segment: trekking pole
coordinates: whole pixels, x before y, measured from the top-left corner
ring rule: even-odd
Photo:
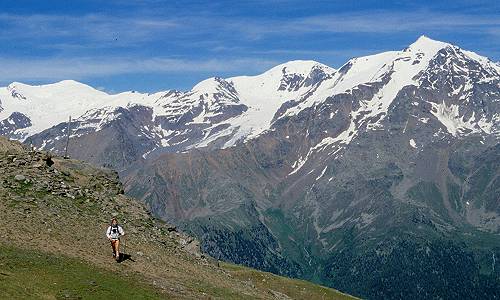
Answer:
[[[72,120],[70,115],[69,117],[69,121],[67,125],[67,134],[65,150],[64,158],[66,159],[69,158],[68,155],[68,148],[70,136],[70,132],[71,120]]]

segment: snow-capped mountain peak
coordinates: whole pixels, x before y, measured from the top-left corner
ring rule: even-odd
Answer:
[[[440,130],[457,137],[473,133],[498,135],[500,118],[498,102],[495,98],[500,99],[499,75],[487,60],[478,56],[467,55],[458,47],[422,36],[418,40],[402,51],[393,51],[352,59],[335,73],[333,77],[322,82],[315,92],[287,110],[281,117],[292,117],[310,107],[324,110],[325,99],[337,97],[345,102],[342,107],[330,105],[330,119],[335,120],[339,112],[338,123],[348,118],[348,124],[339,127],[344,129],[325,134],[324,138],[312,149],[328,149],[334,153],[339,153],[361,133],[374,130],[383,130],[392,124],[387,118],[393,115],[395,107],[400,104],[402,92],[406,89],[419,90],[423,95],[405,105],[412,107],[424,107],[411,114],[426,126],[431,118],[434,122],[432,126],[440,127]],[[487,87],[489,91],[484,87],[474,89],[480,83],[495,83]],[[297,171],[305,159],[299,159],[292,173]],[[345,106],[350,107],[349,115],[345,115]],[[486,96],[490,100],[481,102]],[[434,93],[441,94],[438,98]],[[408,123],[411,117],[406,117]]]
[[[293,60],[276,66],[265,72],[261,75],[272,76],[281,76],[281,74],[294,74],[306,76],[310,74],[314,69],[321,69],[329,73],[334,73],[336,70],[328,66],[312,60]]]
[[[196,84],[191,90],[193,92],[197,92],[209,94],[212,93],[216,93],[221,90],[220,89],[221,85],[225,80],[219,77],[213,77],[206,79]]]
[[[449,44],[422,36],[404,50],[386,52],[352,59],[337,70],[315,61],[307,60],[296,60],[283,63],[255,76],[240,76],[228,78],[213,77],[200,82],[187,92],[167,91],[150,94],[127,92],[112,95],[72,80],[66,80],[48,85],[32,86],[15,82],[6,87],[0,89],[0,127],[0,133],[22,140],[64,123],[71,115],[83,130],[79,135],[102,130],[108,125],[119,120],[122,114],[132,114],[127,117],[133,119],[139,115],[140,124],[132,124],[142,136],[148,137],[155,148],[146,151],[184,151],[192,148],[209,146],[219,148],[229,147],[256,137],[273,128],[276,120],[296,116],[308,108],[314,108],[335,97],[364,97],[344,106],[350,108],[349,117],[352,123],[341,131],[328,136],[330,143],[347,144],[362,130],[384,129],[384,123],[398,94],[406,87],[446,90],[443,85],[450,85],[449,95],[460,97],[461,102],[453,103],[445,99],[422,99],[413,102],[433,110],[430,116],[444,125],[444,129],[457,136],[471,132],[493,133],[497,131],[493,124],[499,120],[498,114],[492,112],[496,103],[478,110],[472,107],[465,109],[476,84],[497,84],[500,71],[500,66],[484,57]],[[42,144],[49,149],[57,146],[46,137]],[[334,118],[340,109],[330,111],[330,118]],[[490,91],[489,96],[499,91]]]
[[[432,39],[424,35],[422,35],[413,43],[408,47],[404,50],[406,51],[410,51],[428,53],[436,53],[440,50],[444,48],[452,45],[448,43],[435,40]]]

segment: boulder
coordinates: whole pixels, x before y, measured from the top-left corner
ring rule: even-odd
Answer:
[[[17,175],[15,175],[14,180],[19,181],[24,181],[26,180],[26,176],[19,174]]]

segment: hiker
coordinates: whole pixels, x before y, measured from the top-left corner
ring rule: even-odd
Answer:
[[[125,234],[123,229],[118,223],[117,219],[113,218],[110,225],[107,230],[106,233],[107,238],[110,240],[113,251],[113,256],[116,260],[118,262],[120,258],[119,245],[120,247],[120,236],[122,236]]]

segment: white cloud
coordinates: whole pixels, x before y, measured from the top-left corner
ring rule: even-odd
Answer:
[[[476,15],[436,13],[423,10],[410,12],[390,11],[372,11],[311,16],[300,18],[285,19],[281,21],[271,20],[256,20],[252,19],[236,21],[227,25],[244,33],[253,38],[261,38],[268,35],[282,34],[293,35],[303,35],[313,33],[386,33],[409,32],[423,32],[431,30],[437,32],[453,31],[458,29],[472,31],[487,34],[491,29],[500,27],[500,18],[495,15]]]
[[[24,15],[0,14],[0,24],[4,28],[0,33],[0,38],[7,39],[15,38],[50,39],[58,38],[91,43],[113,42],[112,46],[149,42],[159,39],[190,41],[201,38],[200,42],[206,39],[237,39],[243,37],[252,40],[274,35],[303,35],[313,33],[381,33],[437,31],[467,30],[486,34],[498,31],[500,27],[500,19],[497,15],[444,13],[439,13],[425,10],[407,11],[373,11],[319,15],[282,19],[276,18],[268,19],[222,16],[204,13],[178,16],[172,14],[167,17],[155,15],[133,15],[113,16],[102,14],[90,14],[79,16],[57,15]]]
[[[3,28],[0,34],[0,38],[5,40],[20,39],[24,41],[31,39],[35,43],[42,41],[65,40],[75,44],[86,43],[92,44],[99,43],[113,43],[112,46],[129,43],[133,41],[139,43],[152,40],[159,33],[164,33],[177,30],[180,25],[175,20],[166,18],[153,18],[137,16],[136,17],[126,16],[112,16],[100,14],[90,14],[78,16],[62,15],[46,15],[42,14],[24,15],[5,14],[0,14],[0,24]]]
[[[366,54],[374,49],[319,48],[307,44],[309,36],[318,33],[362,33],[385,34],[405,32],[414,32],[415,39],[419,34],[431,32],[451,32],[472,33],[482,39],[487,36],[490,44],[495,45],[500,39],[500,19],[497,15],[442,13],[421,10],[411,11],[371,11],[288,18],[240,18],[217,15],[212,12],[167,15],[163,12],[153,15],[138,11],[124,15],[89,14],[85,15],[45,15],[41,14],[23,15],[0,13],[0,53],[10,53],[8,57],[0,57],[0,81],[80,79],[121,74],[172,73],[209,73],[214,75],[227,72],[248,73],[260,72],[281,62],[268,57],[313,56],[349,57]],[[290,36],[299,37],[305,41],[291,48],[285,43],[274,43],[274,41],[286,41]],[[34,53],[40,58],[28,58],[14,57],[18,48],[27,53]],[[224,59],[211,58],[214,53],[218,56],[227,53],[240,58]],[[254,43],[258,39],[268,39],[262,44]]]
[[[259,72],[279,63],[274,61],[251,58],[246,58],[198,60],[190,60],[166,58],[159,57],[155,58],[135,59],[123,58],[89,57],[87,58],[58,58],[36,59],[10,59],[0,58],[0,82],[4,82],[28,80],[43,80],[82,79],[121,74],[146,74],[167,72],[170,73],[200,73],[205,72],[213,74],[245,70],[247,72]]]

